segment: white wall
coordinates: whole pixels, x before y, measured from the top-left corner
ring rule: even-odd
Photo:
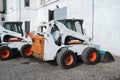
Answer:
[[[120,32],[120,1],[118,0],[97,0],[95,3],[95,41],[96,43],[100,43],[102,46],[101,45],[102,49],[105,49],[110,51],[115,55],[116,55],[120,56],[119,51],[120,53],[120,46],[119,48],[120,40],[120,34],[119,36]]]
[[[19,1],[17,0],[7,0],[7,21],[16,21],[17,20],[18,22],[19,18],[19,3],[18,5]]]

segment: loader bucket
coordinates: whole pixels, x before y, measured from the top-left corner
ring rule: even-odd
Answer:
[[[115,60],[111,53],[107,51],[100,50],[99,52],[101,55],[100,61],[104,63],[108,63],[109,62],[115,61]]]

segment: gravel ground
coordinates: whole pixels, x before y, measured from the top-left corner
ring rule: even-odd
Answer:
[[[57,66],[56,62],[44,62],[40,60],[33,58],[24,58],[19,57],[6,61],[0,61],[0,80],[120,80],[120,59],[119,57],[115,57],[116,61],[109,63],[99,63],[95,65],[87,65],[79,61],[77,64],[77,66],[71,69],[67,69],[67,70],[62,69],[58,66]]]

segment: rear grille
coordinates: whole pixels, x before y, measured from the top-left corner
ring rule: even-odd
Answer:
[[[44,36],[35,35],[32,40],[33,42],[32,46],[33,56],[35,56],[35,57],[44,59]]]

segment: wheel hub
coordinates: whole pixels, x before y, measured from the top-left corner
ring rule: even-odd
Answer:
[[[8,50],[3,50],[0,52],[0,56],[3,58],[8,58],[10,54]]]
[[[24,54],[27,56],[29,56],[33,53],[32,52],[31,48],[28,48],[24,50]]]
[[[90,61],[93,62],[96,60],[97,56],[96,51],[95,53],[94,51],[90,53],[89,58]]]
[[[73,61],[73,56],[71,55],[66,55],[64,59],[64,64],[69,66],[70,65],[72,64],[74,60]]]

